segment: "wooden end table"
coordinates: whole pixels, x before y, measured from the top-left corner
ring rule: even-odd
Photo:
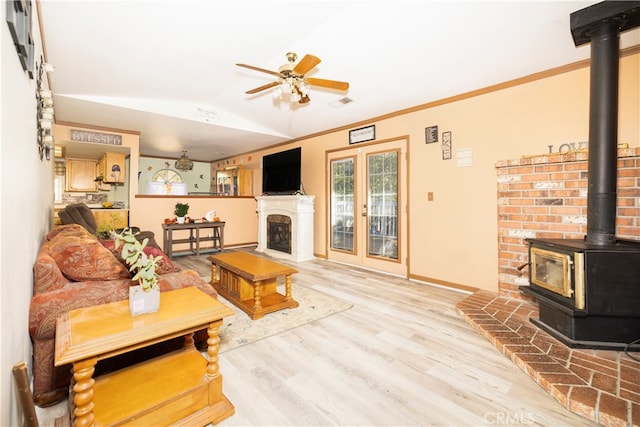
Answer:
[[[299,306],[298,302],[293,299],[291,291],[292,287],[291,275],[299,271],[292,268],[246,252],[236,251],[212,255],[208,258],[212,264],[212,270],[211,283],[218,293],[249,315],[252,320],[260,318],[269,313],[287,308],[294,308]],[[277,279],[284,276],[286,293],[283,295],[277,292]],[[217,270],[219,266],[220,272],[219,278]]]
[[[199,255],[205,251],[209,252],[213,250],[220,252],[224,251],[224,229],[226,222],[222,221],[212,222],[208,220],[203,222],[199,222],[179,224],[162,224],[163,234],[163,251],[170,258],[174,258],[175,254],[173,248],[174,245],[189,244],[189,248],[187,254],[194,254]],[[176,239],[173,236],[173,232],[189,231],[189,236]],[[201,247],[201,243],[209,241],[213,243],[212,247],[206,249]],[[208,236],[200,235],[208,229],[212,230]]]
[[[69,397],[74,407],[72,417],[75,426],[116,425],[131,423],[138,425],[166,425],[170,424],[188,426],[218,423],[235,413],[234,407],[222,392],[222,376],[219,371],[218,359],[219,341],[218,334],[223,318],[234,314],[233,310],[195,287],[162,292],[159,312],[131,317],[127,300],[107,304],[73,310],[57,319],[55,349],[55,366],[73,363],[72,389]],[[97,361],[181,336],[185,337],[184,348],[138,364],[92,379]],[[208,331],[208,349],[206,359],[194,346],[193,333],[204,328]]]

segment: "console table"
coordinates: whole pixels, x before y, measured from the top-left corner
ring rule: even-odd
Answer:
[[[162,224],[163,232],[163,250],[168,257],[173,258],[174,254],[173,245],[189,243],[189,252],[198,255],[203,251],[214,250],[222,252],[224,245],[224,230],[225,222],[195,222],[197,223],[171,224]],[[189,231],[189,236],[185,238],[174,239],[173,236],[174,231],[182,231],[184,230]],[[206,242],[209,241],[213,242],[212,248],[205,249],[201,248],[201,242]],[[200,230],[211,229],[211,233],[203,236]]]
[[[113,425],[133,424],[138,425],[177,425],[188,426],[216,424],[232,415],[235,408],[222,392],[222,376],[219,371],[218,359],[219,341],[218,334],[223,318],[235,314],[231,309],[195,287],[191,287],[161,293],[161,304],[158,312],[131,317],[127,300],[73,310],[57,319],[55,347],[55,366],[73,363],[73,375],[70,401],[73,405],[74,426]],[[180,336],[185,336],[185,344],[183,348],[135,365],[97,377],[94,384],[93,373],[98,361]],[[208,349],[205,358],[194,346],[193,333],[204,328],[208,331]]]
[[[287,308],[294,308],[300,306],[292,297],[292,288],[291,275],[299,271],[292,268],[246,252],[235,251],[222,254],[216,254],[208,257],[212,264],[211,284],[218,293],[249,315],[252,320],[260,318],[269,313]],[[277,279],[280,277],[284,278],[285,290],[284,295],[277,292]],[[220,273],[218,278],[217,267],[220,267]]]

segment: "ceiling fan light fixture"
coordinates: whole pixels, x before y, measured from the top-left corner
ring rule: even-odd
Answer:
[[[281,66],[277,72],[245,64],[237,63],[236,65],[241,67],[277,76],[278,80],[244,92],[251,95],[268,89],[275,88],[273,94],[274,100],[286,100],[303,104],[310,102],[309,94],[311,85],[335,90],[346,91],[349,87],[349,83],[340,81],[317,78],[305,78],[305,75],[322,61],[316,56],[307,54],[296,64],[297,56],[294,52],[288,52],[286,56],[288,63]]]
[[[189,160],[186,154],[186,150],[182,150],[182,155],[175,163],[175,168],[179,170],[185,171],[194,169],[193,168],[193,161]]]

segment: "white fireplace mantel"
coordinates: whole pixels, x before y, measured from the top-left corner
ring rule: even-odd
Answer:
[[[258,245],[256,250],[272,256],[298,262],[314,259],[313,251],[314,247],[314,206],[315,196],[303,195],[287,195],[257,196],[259,218],[258,223]],[[281,215],[288,216],[291,220],[291,254],[267,248],[267,219],[268,215]]]

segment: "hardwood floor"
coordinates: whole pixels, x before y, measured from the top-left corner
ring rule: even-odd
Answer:
[[[224,378],[223,391],[236,407],[236,414],[222,422],[221,426],[324,426],[329,425],[452,426],[515,425],[588,426],[596,424],[566,410],[468,325],[455,311],[455,305],[469,294],[321,260],[294,263],[278,260],[299,270],[293,277],[293,295],[297,286],[306,286],[352,303],[351,309],[279,334],[220,354],[220,367]],[[192,256],[174,261],[181,267],[198,269],[203,276],[210,275],[210,265],[206,256]]]

